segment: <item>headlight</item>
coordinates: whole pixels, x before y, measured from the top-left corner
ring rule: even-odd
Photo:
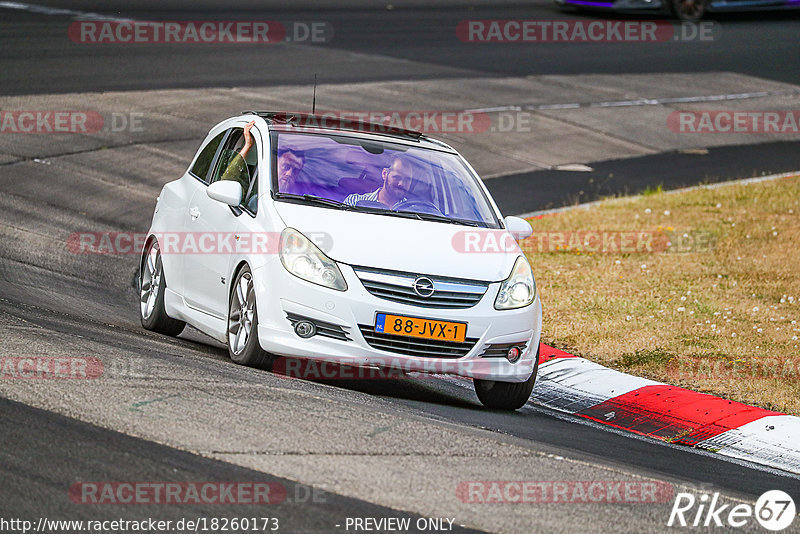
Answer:
[[[280,259],[287,271],[300,278],[315,284],[341,291],[347,291],[347,285],[341,272],[335,262],[326,256],[322,251],[300,232],[291,228],[287,228],[281,233],[280,246]]]
[[[495,302],[495,308],[499,310],[513,309],[523,307],[532,303],[536,296],[536,284],[530,267],[525,257],[519,256],[509,277],[502,283]]]

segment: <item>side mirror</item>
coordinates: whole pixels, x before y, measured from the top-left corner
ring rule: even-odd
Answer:
[[[513,235],[516,240],[524,239],[532,235],[533,231],[531,226],[528,221],[519,217],[511,216],[507,216],[504,220],[507,230]]]
[[[241,184],[238,182],[230,180],[218,180],[207,187],[207,195],[212,199],[230,206],[238,206],[241,202],[243,194]]]

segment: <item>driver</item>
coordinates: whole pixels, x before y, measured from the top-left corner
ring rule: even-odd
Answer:
[[[404,201],[411,185],[412,179],[412,165],[399,156],[394,156],[391,161],[390,165],[382,170],[383,185],[376,190],[370,193],[360,194],[352,194],[346,197],[343,202],[348,205],[355,206],[358,202],[366,200],[367,201],[379,202],[390,208],[400,202]]]
[[[304,167],[305,161],[305,156],[303,152],[294,148],[288,147],[283,147],[278,150],[277,168],[278,166],[278,191],[283,192],[301,193],[297,190],[299,185],[297,180]]]

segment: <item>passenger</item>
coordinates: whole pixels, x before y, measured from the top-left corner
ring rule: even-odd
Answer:
[[[412,182],[412,171],[411,164],[407,162],[400,156],[394,156],[391,161],[390,165],[382,170],[383,185],[373,192],[362,194],[352,194],[346,197],[343,202],[346,204],[354,206],[361,201],[367,201],[378,202],[390,208],[405,200]]]

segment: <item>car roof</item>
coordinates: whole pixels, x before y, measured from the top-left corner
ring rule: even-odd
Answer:
[[[243,111],[242,115],[255,115],[264,119],[272,129],[287,131],[295,130],[299,131],[361,134],[358,136],[383,137],[389,137],[396,141],[403,141],[418,145],[424,144],[428,148],[447,151],[456,153],[455,149],[440,141],[429,137],[419,131],[395,127],[383,124],[337,117],[329,115],[321,115],[280,111]]]

